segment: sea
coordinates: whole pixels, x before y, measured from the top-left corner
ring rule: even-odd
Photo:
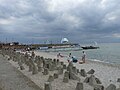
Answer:
[[[89,60],[98,61],[103,62],[110,63],[114,64],[112,63],[119,64],[120,64],[120,43],[103,43],[96,45],[100,47],[99,49],[90,49],[86,50],[72,51],[65,51],[53,52],[49,52],[49,53],[57,55],[59,53],[60,53],[65,56],[69,55],[69,53],[73,54],[71,55],[74,56],[78,59],[80,60],[82,55],[82,51],[85,51],[86,55],[86,58]]]

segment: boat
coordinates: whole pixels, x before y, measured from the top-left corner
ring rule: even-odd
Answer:
[[[98,49],[100,47],[94,46],[83,46],[80,48],[87,49]]]
[[[93,45],[81,46],[82,49],[98,49],[99,48],[97,42],[95,40]]]

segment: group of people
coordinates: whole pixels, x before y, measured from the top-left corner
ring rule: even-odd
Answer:
[[[68,58],[68,62],[72,62],[71,61],[75,63],[77,63],[79,61],[74,55],[73,57],[71,53],[69,53]],[[82,63],[80,64],[85,63],[86,59],[86,54],[83,50],[82,55],[82,57],[80,63]],[[62,53],[58,53],[57,56],[58,57],[62,57],[60,58],[65,57],[67,57],[60,54]]]

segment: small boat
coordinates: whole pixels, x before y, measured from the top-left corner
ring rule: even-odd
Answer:
[[[87,49],[98,49],[100,47],[94,46],[83,46],[80,48]]]

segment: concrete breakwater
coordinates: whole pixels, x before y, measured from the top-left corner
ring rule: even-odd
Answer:
[[[78,68],[83,66],[82,65],[78,67],[78,65],[71,62],[66,64],[67,63],[63,61],[59,58],[60,59],[54,58],[48,58],[44,56],[35,55],[32,51],[31,55],[27,54],[29,53],[21,53],[10,50],[2,50],[0,53],[2,54],[4,58],[8,59],[9,62],[15,67],[19,70],[25,75],[38,85],[42,90],[119,90],[119,87],[114,84],[116,83],[107,83],[110,85],[106,86],[101,80],[101,78],[97,77],[97,73],[96,72],[95,67],[90,69],[91,68],[86,69],[82,68],[83,69]],[[119,84],[119,80],[118,79],[118,83],[116,79],[117,84]],[[87,62],[86,66],[88,64]],[[112,82],[112,81],[113,80],[109,81]],[[88,70],[89,69],[91,70]],[[103,71],[104,73],[104,70]]]

